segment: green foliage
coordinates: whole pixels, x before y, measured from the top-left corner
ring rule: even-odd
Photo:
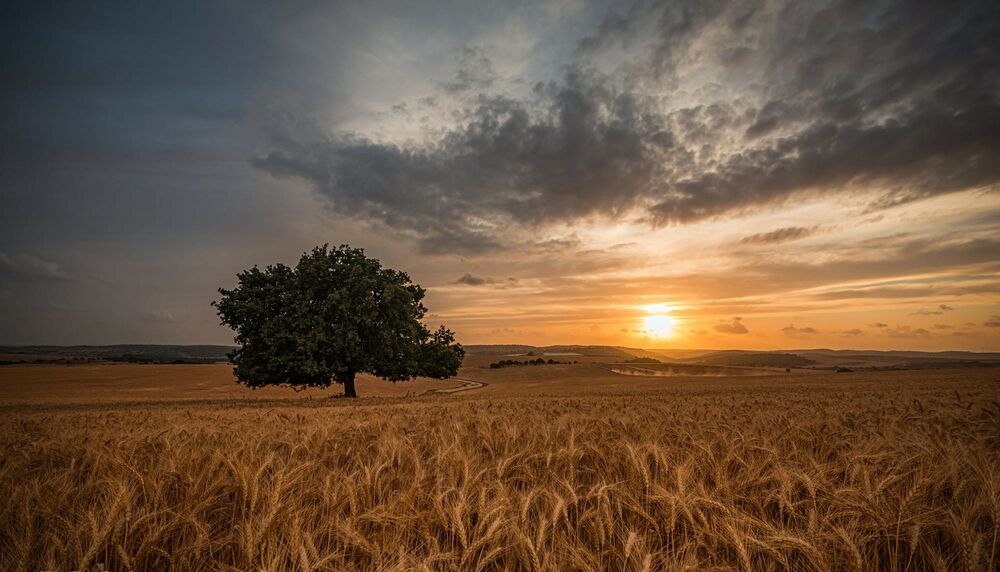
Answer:
[[[289,385],[296,388],[327,387],[334,381],[345,385],[345,395],[354,397],[354,378],[357,373],[367,373],[391,381],[403,381],[416,376],[443,378],[455,375],[464,356],[464,349],[454,341],[454,333],[442,327],[432,333],[421,321],[427,310],[422,302],[426,290],[411,282],[407,273],[382,267],[378,260],[367,257],[363,250],[342,246],[332,249],[325,245],[304,254],[294,269],[281,264],[269,266],[263,271],[256,267],[238,274],[238,286],[232,290],[220,289],[221,299],[213,303],[223,323],[236,330],[235,342],[240,346],[229,354],[238,380],[248,386]]]

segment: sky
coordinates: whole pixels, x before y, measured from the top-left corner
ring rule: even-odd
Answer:
[[[245,268],[295,260],[316,244],[350,244],[403,271],[427,289],[428,324],[446,323],[463,343],[607,344],[655,348],[838,348],[1000,351],[1000,5],[993,1],[850,1],[432,2],[204,2],[12,2],[0,12],[0,344],[231,343],[209,303]]]

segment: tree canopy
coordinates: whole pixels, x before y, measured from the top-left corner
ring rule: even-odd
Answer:
[[[407,273],[383,267],[377,259],[366,256],[363,250],[343,245],[334,249],[324,245],[302,255],[294,269],[279,263],[262,270],[257,267],[238,273],[238,285],[232,290],[220,288],[221,299],[212,303],[224,324],[234,329],[238,348],[229,354],[238,381],[253,388],[271,385],[288,385],[298,389],[329,386],[333,381],[344,385],[344,396],[356,397],[355,375],[362,372],[395,382],[421,376],[444,378],[455,375],[466,352],[454,339],[454,333],[443,326],[432,332],[423,323],[425,290],[411,281]]]

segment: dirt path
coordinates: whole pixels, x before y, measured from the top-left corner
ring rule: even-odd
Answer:
[[[462,385],[454,388],[431,389],[427,390],[420,394],[421,396],[435,394],[451,394],[485,387],[487,384],[483,382],[459,378],[452,378],[453,381],[462,382]]]

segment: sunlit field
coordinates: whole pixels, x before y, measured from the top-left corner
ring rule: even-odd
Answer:
[[[490,384],[467,392],[404,397],[407,385],[372,381],[405,392],[353,401],[292,393],[261,395],[231,385],[223,378],[197,381],[197,375],[216,375],[215,366],[104,366],[146,368],[149,375],[183,367],[190,383],[205,383],[205,399],[147,381],[149,400],[115,400],[109,389],[93,389],[97,375],[74,388],[24,394],[24,371],[0,370],[0,570],[996,570],[1000,551],[1000,372],[992,369],[700,378],[615,376],[592,365],[498,371],[464,367],[459,378],[475,378]],[[41,378],[88,367],[52,366],[34,368]]]

